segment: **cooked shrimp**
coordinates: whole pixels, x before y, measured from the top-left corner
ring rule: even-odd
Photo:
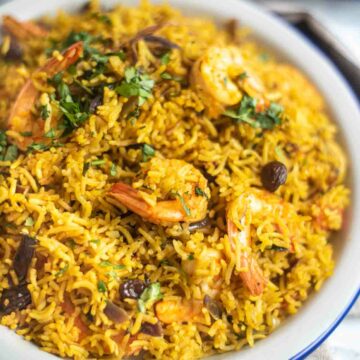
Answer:
[[[32,137],[23,137],[19,135],[13,138],[9,135],[10,139],[21,149],[24,150],[34,141],[41,139],[44,133],[44,121],[34,118],[32,111],[35,102],[39,96],[39,92],[35,86],[32,78],[29,78],[20,91],[15,102],[12,107],[7,125],[9,130],[15,131],[20,134],[22,132],[28,132],[32,133]],[[45,65],[36,70],[33,74],[33,77],[41,73],[46,73],[47,77],[51,77],[57,73],[63,71],[78,60],[81,54],[82,54],[83,46],[82,42],[77,42],[64,51],[60,58],[54,57],[48,60]]]
[[[263,292],[266,282],[266,280],[258,263],[251,252],[251,225],[255,216],[271,222],[279,231],[287,234],[290,238],[294,238],[296,230],[293,225],[292,219],[296,216],[296,212],[292,206],[273,194],[260,190],[251,189],[238,197],[229,204],[227,210],[227,230],[230,243],[233,250],[237,248],[240,253],[239,263],[241,268],[245,269],[245,271],[240,271],[239,275],[246,286],[252,295],[259,295]],[[286,224],[282,223],[277,219],[289,219]]]
[[[155,312],[158,319],[162,322],[166,324],[170,324],[176,322],[201,322],[203,319],[202,309],[203,307],[203,301],[197,300],[192,300],[182,299],[165,299],[155,304]]]
[[[239,86],[234,80],[237,77],[246,72],[246,76],[242,81],[242,87],[252,96],[259,94],[264,92],[263,86],[258,79],[251,75],[247,70],[244,63],[243,58],[239,49],[233,46],[225,47],[214,47],[209,48],[194,64],[192,70],[192,83],[198,93],[202,96],[210,117],[216,117],[224,111],[226,106],[231,106],[236,104],[241,100],[243,93]]]
[[[20,40],[26,40],[33,37],[44,37],[48,35],[48,31],[42,27],[33,22],[29,21],[25,21],[21,22],[10,16],[3,16],[3,26],[6,31],[16,38]]]
[[[120,203],[146,220],[156,224],[161,223],[188,222],[193,222],[201,220],[206,217],[208,201],[210,194],[205,177],[192,165],[182,160],[154,158],[144,165],[142,175],[145,177],[134,184],[146,190],[150,189],[151,194],[124,183],[115,183],[107,194]]]
[[[204,245],[199,255],[194,259],[187,259],[182,261],[182,268],[189,277],[193,283],[199,286],[204,294],[214,297],[219,293],[222,281],[221,272],[221,260],[224,258],[223,254],[219,250],[205,246]]]

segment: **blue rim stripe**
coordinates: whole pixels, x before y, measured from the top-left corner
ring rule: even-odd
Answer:
[[[346,316],[352,307],[360,296],[360,287],[350,302],[343,311],[334,321],[327,330],[326,330],[316,339],[305,348],[295,355],[289,359],[291,360],[298,360],[305,359],[309,355],[325,341],[332,333]]]

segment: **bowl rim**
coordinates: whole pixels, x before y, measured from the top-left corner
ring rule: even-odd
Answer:
[[[329,77],[340,92],[340,98],[333,107],[332,118],[336,120],[338,126],[344,135],[350,160],[354,160],[352,165],[354,182],[352,186],[353,212],[356,216],[360,214],[360,198],[357,189],[360,176],[359,172],[360,156],[355,151],[354,135],[350,136],[350,126],[353,131],[360,129],[359,125],[354,122],[350,125],[341,126],[344,117],[340,115],[340,109],[344,109],[340,102],[347,103],[360,121],[360,109],[358,101],[354,93],[338,69],[332,64],[328,58],[308,40],[283,20],[273,15],[259,5],[243,0],[228,0],[222,3],[215,0],[168,0],[170,4],[183,10],[193,10],[197,13],[203,10],[205,15],[211,14],[215,18],[233,17],[244,20],[238,12],[245,9],[245,24],[250,23],[249,15],[257,16],[269,27],[284,33],[279,36],[289,41],[294,41]],[[87,0],[53,0],[38,0],[30,5],[36,9],[30,9],[28,0],[17,0],[0,6],[0,15],[10,13],[24,19],[42,15],[60,8],[71,9],[80,7]],[[322,326],[321,331],[305,346],[297,347],[295,356],[288,352],[286,358],[301,359],[307,356],[319,346],[332,332],[346,315],[355,301],[359,296],[360,272],[354,274],[358,277],[357,285],[352,284],[351,293],[342,298],[342,310],[338,309],[330,324]],[[302,60],[297,61],[295,54],[290,50],[285,53],[289,56],[289,62],[292,62],[305,73],[317,87],[326,101],[327,109],[331,108],[329,95],[323,79],[315,73],[313,69]],[[254,20],[250,26],[254,28],[254,33],[260,33],[271,42],[270,47],[277,51],[284,48],[279,42],[274,39],[277,34],[266,35],[259,27],[259,20]],[[233,359],[239,356],[247,359],[251,357],[243,348],[240,352],[222,354],[221,359]],[[348,237],[348,241],[354,243],[355,233],[359,238],[360,232],[355,231],[355,217],[353,214]],[[103,4],[136,4],[137,0],[102,0]],[[324,287],[329,288],[328,284],[334,276],[339,265],[338,263],[331,278],[326,280],[317,298],[325,291]],[[42,357],[38,348],[37,355],[42,358],[50,358],[52,354],[44,353]],[[275,336],[279,329],[257,344]],[[360,254],[360,248],[358,244],[354,249]],[[308,298],[302,308],[311,303]],[[152,3],[158,3],[164,1],[158,0],[153,0]],[[300,313],[290,317],[300,318]],[[229,7],[236,9],[236,12],[229,10]],[[349,249],[346,254],[349,258]],[[287,351],[283,351],[284,357]]]

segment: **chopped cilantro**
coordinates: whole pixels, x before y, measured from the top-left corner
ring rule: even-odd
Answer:
[[[192,253],[191,252],[188,256],[188,260],[194,260],[194,254]]]
[[[87,172],[91,165],[91,164],[90,162],[86,162],[83,164],[83,168],[82,175],[84,176]]]
[[[248,77],[248,76],[247,72],[244,72],[239,75],[239,79],[242,80]]]
[[[112,162],[110,169],[110,175],[112,176],[116,176],[117,174],[117,169],[115,164],[113,163]]]
[[[94,50],[90,45],[95,39],[92,35],[84,31],[80,32],[76,32],[72,31],[65,40],[62,45],[62,50],[67,48],[73,44],[77,42],[82,41],[83,43],[84,55],[87,56],[93,52]]]
[[[52,127],[49,131],[44,134],[44,137],[51,138],[51,139],[55,137],[55,131]]]
[[[27,149],[29,152],[34,151],[44,151],[49,149],[49,146],[45,144],[39,143],[33,143],[29,145]]]
[[[269,60],[269,54],[268,54],[264,52],[260,54],[259,57],[261,61],[265,62]]]
[[[90,163],[91,166],[99,166],[105,164],[106,161],[103,159],[97,159],[99,160],[95,160]]]
[[[200,188],[196,186],[195,189],[195,194],[199,196],[202,196],[208,199],[208,197],[206,193]]]
[[[117,56],[122,60],[124,61],[126,57],[124,51],[121,50],[117,52],[111,52],[104,54],[109,57],[110,56]]]
[[[100,244],[100,240],[98,239],[94,239],[90,240],[90,244],[91,243],[98,245]]]
[[[116,264],[115,265],[107,261],[103,261],[98,264],[102,267],[111,267],[115,270],[120,270],[125,269],[125,266],[124,265]]]
[[[32,136],[32,132],[28,131],[24,131],[26,132],[21,132],[20,134],[25,137],[31,137]]]
[[[112,25],[111,19],[106,15],[104,14],[97,14],[97,16],[98,20],[107,25]]]
[[[160,76],[162,79],[169,80],[173,80],[179,82],[183,82],[184,79],[182,77],[176,76],[173,75],[167,72],[164,72],[160,74]]]
[[[148,306],[161,299],[162,299],[163,296],[161,292],[160,283],[156,282],[158,283],[153,283],[148,286],[142,293],[138,301],[138,308],[140,312],[145,313],[147,306]]]
[[[146,100],[151,96],[151,91],[154,85],[154,80],[150,79],[147,74],[142,74],[139,69],[133,67],[129,67],[125,69],[125,78],[120,85],[115,88],[116,91],[119,95],[127,97],[136,96],[138,97],[138,104],[139,106],[143,105]]]
[[[267,249],[281,252],[285,251],[288,251],[289,249],[285,247],[278,246],[274,244],[272,245]]]
[[[108,57],[109,56],[98,53],[93,53],[91,57],[91,59],[97,62],[97,63],[106,64],[108,61]]]
[[[18,156],[18,149],[16,145],[8,145],[7,137],[5,131],[0,130],[0,160],[3,161],[15,161]]]
[[[34,221],[32,217],[30,216],[26,218],[24,225],[28,227],[32,226],[34,225]]]
[[[191,212],[184,199],[179,193],[175,193],[175,196],[179,198],[181,204],[187,216],[190,216],[191,214]]]
[[[143,144],[142,151],[142,160],[143,162],[147,162],[149,159],[155,155],[155,151],[153,147],[151,145],[147,144]]]
[[[49,110],[48,105],[42,105],[40,109],[40,115],[43,120],[44,120],[48,119],[50,115],[50,111]]]
[[[105,282],[101,280],[99,280],[98,283],[98,291],[102,293],[104,293],[108,290],[107,289]]]
[[[169,52],[165,53],[165,54],[161,56],[160,60],[162,65],[167,65],[170,61],[170,57],[171,53]]]
[[[244,122],[250,125],[255,128],[269,129],[273,129],[275,125],[281,125],[281,119],[280,117],[283,110],[282,106],[278,104],[274,103],[270,104],[269,108],[262,112],[256,112],[256,99],[253,98],[246,95],[244,95],[237,110],[226,110],[223,114],[235,120],[237,123]]]
[[[9,145],[6,150],[4,157],[4,161],[15,161],[18,156],[18,149],[16,145]]]
[[[65,274],[69,267],[69,264],[67,264],[54,275],[56,276],[60,276],[64,274]]]
[[[173,78],[172,75],[167,72],[162,72],[164,73],[161,73],[160,77],[163,79],[167,80],[171,80]]]

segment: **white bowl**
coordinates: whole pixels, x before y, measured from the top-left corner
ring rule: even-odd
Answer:
[[[347,313],[359,294],[360,276],[360,228],[356,226],[355,219],[359,219],[360,211],[360,197],[359,193],[360,175],[360,152],[358,144],[360,137],[360,112],[358,103],[344,79],[332,64],[314,47],[295,31],[282,21],[254,5],[237,0],[170,0],[170,3],[179,8],[189,15],[209,15],[218,20],[237,18],[240,22],[252,28],[257,35],[271,47],[283,54],[288,60],[303,70],[312,80],[326,99],[330,113],[337,123],[341,131],[340,139],[347,149],[350,162],[348,184],[352,189],[352,204],[346,213],[346,227],[332,238],[335,248],[336,266],[334,275],[327,280],[319,292],[312,295],[297,314],[287,319],[275,332],[265,339],[257,342],[254,348],[247,348],[237,352],[222,354],[211,358],[215,360],[226,359],[300,359],[305,357],[319,345],[335,328]],[[21,19],[29,19],[56,12],[60,8],[73,11],[79,8],[86,0],[38,0],[34,1],[20,0],[0,7],[0,15],[11,14]],[[5,327],[0,327],[0,359],[26,360],[50,360],[56,357],[41,351],[32,344],[23,340]],[[104,6],[110,6],[116,3],[136,5],[134,0],[104,0]]]

